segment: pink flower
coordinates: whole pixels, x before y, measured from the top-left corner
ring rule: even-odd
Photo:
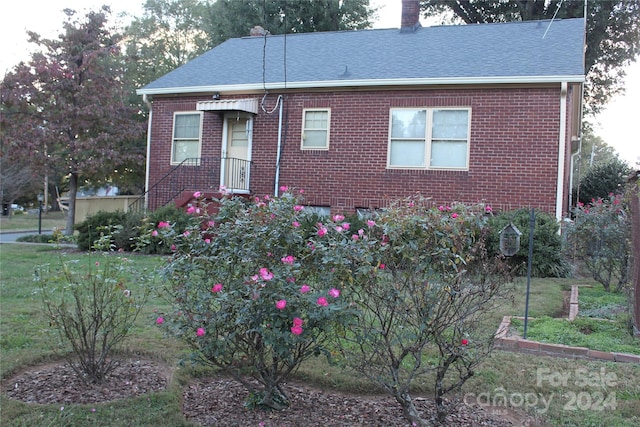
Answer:
[[[294,228],[296,228],[300,227],[300,223],[297,221],[293,221],[292,225],[293,225]]]
[[[345,222],[342,224],[342,228],[345,230],[349,230],[350,228],[350,224],[346,222]]]
[[[190,231],[186,230],[183,232],[183,234],[185,237],[190,235],[191,234]]]
[[[210,227],[214,227],[215,225],[215,221],[210,220],[207,222],[207,226]]]
[[[219,188],[219,192],[223,195],[228,195],[229,193],[228,189],[223,185],[222,184]]]
[[[265,280],[269,281],[270,280],[273,278],[273,274],[266,268],[260,268],[259,273],[262,279]]]
[[[353,234],[352,236],[352,240],[357,241],[355,240],[359,240],[359,236],[357,234]]]
[[[333,217],[333,221],[336,222],[340,222],[344,220],[346,218],[342,215],[334,215]]]
[[[166,228],[170,227],[170,223],[169,222],[161,221],[158,224],[158,228]]]
[[[196,198],[202,197],[201,196],[201,192],[199,191],[197,191],[193,193],[193,197]]]
[[[371,228],[375,226],[376,224],[376,222],[372,220],[367,220],[367,224],[369,228]]]
[[[222,291],[223,287],[224,286],[220,283],[218,283],[214,285],[211,290],[212,292],[217,293],[221,291]]]
[[[196,334],[199,337],[201,337],[205,335],[205,329],[201,327],[197,329]]]
[[[326,298],[324,297],[319,297],[317,300],[317,304],[321,306],[328,306],[328,302]]]
[[[293,319],[293,326],[296,326],[300,327],[302,326],[304,322],[303,319],[297,317]]]
[[[189,206],[189,207],[186,212],[189,214],[192,214],[196,212],[196,208],[193,206]]]
[[[205,241],[204,242],[208,244],[212,241],[208,238],[207,238],[203,240]]]
[[[288,186],[283,186],[285,185],[281,186],[280,185],[279,190],[282,192],[287,192],[288,190]]]
[[[458,217],[458,214],[454,212],[454,213],[450,216],[454,219]]]
[[[444,205],[443,207],[442,205],[438,207],[439,212],[440,211],[444,211],[445,207],[444,209]]]
[[[327,231],[326,227],[322,226],[323,227],[320,227],[317,233],[317,235],[320,237],[324,237],[322,236],[326,235]]]
[[[343,231],[343,227],[341,226],[336,226],[335,229],[338,233],[341,233]]]
[[[298,212],[303,210],[303,206],[299,205],[296,205],[293,207],[294,211]]]
[[[385,269],[386,267],[387,266],[383,263],[380,263],[379,265],[379,269]]]
[[[490,205],[486,205],[485,208],[485,212],[487,213],[491,213],[492,211],[492,207]]]
[[[174,244],[171,245],[171,250],[175,252],[177,249],[176,245]]]
[[[286,300],[283,299],[278,301],[275,304],[276,308],[280,310],[284,310],[285,309],[287,304]]]
[[[306,293],[310,291],[310,287],[307,285],[305,284],[301,286],[300,291],[302,293]]]
[[[292,334],[297,335],[301,335],[303,332],[303,328],[300,326],[294,326],[290,328]]]
[[[162,317],[158,317],[156,320],[156,324],[160,325],[164,323],[164,318]]]
[[[157,230],[153,230],[151,234],[154,238],[155,237],[159,235],[158,234]]]
[[[465,346],[468,345],[468,340],[466,339],[462,339],[461,342],[461,344]]]
[[[329,295],[334,298],[338,298],[340,295],[340,290],[333,288],[328,291],[328,293]]]
[[[293,265],[295,259],[293,256],[289,255],[282,258],[281,259],[281,260],[284,264]]]
[[[99,260],[98,262],[97,260],[95,263],[95,266],[99,266],[100,264]]]

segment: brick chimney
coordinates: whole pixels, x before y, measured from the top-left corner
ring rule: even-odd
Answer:
[[[400,29],[401,33],[412,33],[422,26],[421,25],[419,20],[420,16],[420,0],[402,0],[402,8],[401,27]]]

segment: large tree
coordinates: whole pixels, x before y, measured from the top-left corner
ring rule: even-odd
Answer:
[[[144,124],[139,120],[140,112],[126,104],[127,94],[123,78],[123,61],[118,48],[120,37],[106,28],[110,8],[104,7],[96,12],[90,12],[82,19],[78,19],[72,10],[64,10],[67,16],[58,39],[45,39],[30,31],[30,42],[35,43],[39,49],[28,63],[21,63],[6,75],[2,83],[2,110],[8,112],[1,117],[4,143],[20,148],[23,158],[30,158],[33,164],[63,168],[68,179],[69,193],[69,210],[66,233],[71,235],[75,219],[75,203],[79,182],[118,181],[121,166],[136,161],[140,164],[144,161]]]
[[[125,32],[125,53],[131,61],[128,66],[128,82],[135,88],[140,87],[152,81],[182,65],[205,51],[209,45],[207,33],[203,29],[207,12],[207,4],[200,0],[147,0],[144,4],[143,16],[134,18]]]
[[[625,73],[624,68],[634,61],[640,53],[640,0],[587,0],[587,11],[585,66],[587,81],[585,97],[587,112],[597,114],[613,95],[623,90]],[[542,19],[584,17],[585,0],[421,0],[421,7],[427,17],[449,12],[454,14],[454,21],[468,23],[485,23],[536,20]]]
[[[299,0],[295,1],[279,0],[218,0],[209,4],[208,25],[206,29],[209,35],[210,48],[230,38],[248,36],[251,28],[259,24],[272,34],[298,33],[322,31],[335,31],[359,29],[370,27],[374,11],[369,4],[369,0]]]

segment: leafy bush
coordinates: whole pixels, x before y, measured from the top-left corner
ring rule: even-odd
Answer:
[[[175,205],[171,204],[159,208],[152,212],[149,212],[146,217],[138,223],[136,229],[138,236],[137,242],[135,248],[136,250],[146,254],[166,254],[171,253],[170,247],[164,244],[162,238],[156,235],[151,235],[152,231],[156,229],[159,223],[163,221],[172,224],[173,230],[177,233],[182,233],[192,222],[192,216],[186,213],[186,209],[177,208]]]
[[[618,194],[623,191],[627,177],[631,171],[630,167],[623,161],[618,158],[616,158],[608,162],[602,164],[598,164],[589,169],[580,181],[579,203],[587,204],[592,203],[600,199],[607,199],[610,194]]]
[[[414,406],[411,396],[412,381],[429,374],[435,374],[434,389],[439,422],[445,417],[444,395],[457,390],[473,375],[475,368],[492,349],[494,334],[483,322],[498,300],[497,296],[506,294],[508,277],[507,269],[498,258],[488,256],[485,249],[486,221],[484,206],[468,207],[461,205],[428,209],[426,200],[411,198],[399,202],[383,212],[352,236],[330,231],[328,239],[314,238],[313,245],[327,257],[339,256],[350,261],[349,292],[345,295],[358,310],[358,316],[347,326],[349,333],[341,339],[343,360],[351,368],[388,392],[402,407],[405,417],[414,425],[428,425]]]
[[[122,211],[108,212],[104,211],[100,211],[95,214],[89,216],[82,222],[75,225],[75,228],[78,232],[77,243],[80,250],[88,250],[92,249],[95,242],[102,236],[110,233],[111,227],[116,226],[122,227],[125,222],[127,214]],[[115,246],[115,235],[112,242]]]
[[[174,311],[161,316],[156,320],[191,346],[199,360],[227,371],[248,389],[250,396],[247,401],[250,405],[282,408],[290,402],[279,385],[306,359],[321,354],[328,354],[327,344],[350,316],[350,310],[340,292],[345,268],[337,260],[321,259],[305,237],[306,231],[300,224],[303,209],[290,193],[286,193],[279,199],[258,199],[254,204],[240,198],[223,198],[216,216],[210,215],[207,203],[202,199],[189,209],[194,218],[183,232],[170,221],[159,221],[155,230],[151,231],[152,237],[162,236],[174,253],[164,272],[167,282],[163,295],[174,304]],[[246,375],[256,381],[248,381]]]
[[[81,265],[78,260],[67,260],[61,255],[59,265],[45,265],[37,268],[36,277],[45,313],[51,325],[58,335],[64,355],[70,365],[83,381],[90,383],[101,383],[118,365],[118,361],[113,355],[116,348],[127,336],[149,294],[149,288],[142,286],[140,295],[133,295],[126,284],[134,279],[137,284],[145,283],[150,275],[135,269],[126,258],[118,257],[104,252],[94,265]],[[72,352],[66,352],[69,347]]]
[[[544,212],[536,211],[535,216],[532,267],[532,277],[569,277],[572,268],[563,256],[561,236],[558,234],[559,226],[554,216]],[[500,213],[490,219],[491,234],[488,245],[490,253],[496,255],[500,253],[499,246],[500,237],[499,232],[511,222],[521,231],[520,247],[516,255],[506,258],[514,275],[525,276],[527,272],[530,220],[530,209],[518,209],[518,210]]]
[[[630,268],[631,246],[630,240],[631,232],[631,223],[624,209],[622,196],[612,194],[606,199],[597,199],[593,203],[586,205],[579,203],[575,210],[575,220],[566,227],[568,250],[578,259],[583,261],[595,280],[602,284],[607,292],[614,283],[619,291],[630,281],[629,266]]]
[[[498,259],[489,257],[484,249],[484,207],[474,209],[459,206],[428,210],[423,199],[409,199],[365,222],[357,230],[340,214],[327,219],[305,215],[303,205],[285,188],[280,199],[267,197],[250,202],[236,198],[222,198],[217,215],[212,215],[202,199],[188,210],[195,221],[181,233],[168,221],[160,221],[150,234],[163,237],[174,253],[164,272],[167,282],[163,294],[173,305],[173,311],[159,315],[156,322],[189,344],[199,360],[229,372],[250,391],[247,405],[281,408],[290,402],[279,385],[307,358],[340,348],[342,361],[392,394],[412,422],[424,424],[410,397],[411,381],[427,373],[436,373],[435,391],[440,415],[444,414],[443,395],[459,388],[473,373],[473,369],[492,348],[493,332],[481,323],[509,278]],[[432,363],[422,363],[428,353]]]
[[[19,242],[40,243],[51,243],[56,241],[52,234],[32,234],[30,235],[25,235],[19,237],[15,240]]]

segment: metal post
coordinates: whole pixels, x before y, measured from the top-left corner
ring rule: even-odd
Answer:
[[[42,214],[43,202],[44,196],[39,194],[37,197],[39,205],[38,227],[38,235],[42,234]]]
[[[527,278],[526,299],[525,306],[524,329],[524,339],[527,339],[528,313],[529,304],[530,286],[532,265],[533,247],[533,238],[535,226],[535,210],[536,209],[532,208],[530,218],[529,241],[528,261],[527,274]]]

